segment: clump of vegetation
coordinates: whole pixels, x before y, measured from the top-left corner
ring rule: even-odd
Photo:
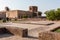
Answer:
[[[60,29],[56,29],[58,30],[55,30],[55,32],[60,32]]]
[[[21,18],[29,18],[27,17],[29,16],[25,15]]]
[[[3,19],[3,22],[6,22],[6,19]]]
[[[15,21],[17,21],[18,20],[15,16]]]
[[[60,20],[60,8],[56,9],[58,10],[50,10],[45,12],[46,16],[48,20]]]
[[[8,21],[11,19],[7,18],[5,19]]]

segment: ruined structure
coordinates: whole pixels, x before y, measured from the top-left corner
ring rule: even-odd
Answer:
[[[30,6],[29,9],[29,11],[17,10],[11,10],[7,7],[5,7],[5,10],[7,11],[0,11],[0,19],[3,18],[17,18],[18,19],[26,17],[29,18],[37,17],[41,17],[41,12],[38,12],[38,7],[36,6]]]

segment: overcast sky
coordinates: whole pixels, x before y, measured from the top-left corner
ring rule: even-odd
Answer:
[[[60,0],[0,0],[0,10],[4,10],[4,7],[8,6],[11,10],[13,9],[17,10],[15,9],[24,10],[29,10],[29,6],[38,6],[38,10],[43,12],[47,10],[53,9],[60,8]]]

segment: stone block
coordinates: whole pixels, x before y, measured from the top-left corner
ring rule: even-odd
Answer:
[[[6,27],[6,29],[7,29],[13,34],[19,36],[24,37],[28,36],[28,29],[25,29],[17,27]]]
[[[39,40],[60,40],[60,33],[52,32],[41,32],[43,33],[39,33]]]

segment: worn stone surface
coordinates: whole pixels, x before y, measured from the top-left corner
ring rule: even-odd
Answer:
[[[39,34],[39,40],[60,40],[60,33],[52,32],[43,32]]]
[[[0,40],[37,40],[39,39],[31,38],[23,38],[19,36],[9,36],[11,37],[0,38]]]
[[[26,29],[15,27],[6,27],[6,29],[8,29],[12,34],[17,35],[22,37],[26,37],[28,34],[28,30]]]

